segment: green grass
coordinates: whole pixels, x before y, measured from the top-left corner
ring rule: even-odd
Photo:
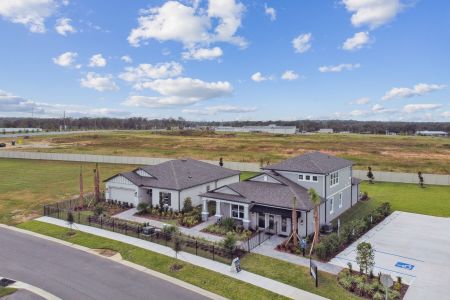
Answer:
[[[417,184],[411,184],[380,182],[373,184],[366,182],[362,182],[359,189],[363,192],[366,191],[371,199],[367,201],[362,201],[346,212],[341,217],[341,221],[344,222],[366,215],[383,202],[390,202],[392,211],[401,211],[443,217],[450,217],[450,186],[446,186],[428,185],[424,188],[420,188]]]
[[[214,272],[209,270],[176,260],[172,258],[150,251],[127,244],[85,233],[79,232],[72,236],[67,235],[68,229],[57,226],[36,221],[30,221],[18,225],[18,227],[24,229],[49,236],[94,249],[110,249],[119,252],[125,260],[138,264],[150,269],[166,274],[230,299],[286,299],[286,298],[272,292]],[[184,267],[180,270],[176,272],[170,271],[170,267],[174,262],[181,263]]]
[[[259,174],[259,172],[243,171],[240,174],[240,181],[243,181],[258,174]]]
[[[308,268],[254,253],[250,253],[241,260],[241,265],[243,269],[284,283],[331,299],[362,299],[353,295],[341,287],[337,281],[337,277],[331,274],[319,271],[319,287],[315,288],[314,281],[310,275]]]
[[[450,173],[450,144],[448,138],[409,136],[399,136],[348,134],[287,135],[219,133],[197,133],[193,135],[187,135],[179,132],[161,133],[152,133],[148,131],[120,131],[116,132],[89,133],[60,136],[37,136],[23,141],[23,145],[8,149],[23,151],[53,152],[136,156],[169,157],[173,158],[188,157],[196,159],[206,159],[218,162],[220,157],[225,161],[274,163],[293,156],[309,151],[322,151],[356,161],[355,168],[367,170],[367,166],[372,166],[373,170],[434,173],[446,174]],[[9,140],[0,137],[0,141],[9,142]],[[44,147],[38,145],[43,143]]]
[[[0,298],[10,295],[16,292],[17,290],[18,289],[6,287],[0,287]]]
[[[79,181],[80,163],[72,162],[50,161],[11,159],[0,159],[0,172],[1,176],[0,185],[0,223],[15,224],[19,223],[42,214],[43,204],[53,203],[53,202],[79,194]],[[132,166],[125,165],[99,164],[101,180],[105,179],[121,171],[130,170]],[[94,164],[90,163],[83,163],[84,191],[88,193],[93,191],[93,172]]]

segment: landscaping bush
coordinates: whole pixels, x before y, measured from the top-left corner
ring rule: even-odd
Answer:
[[[235,229],[235,221],[231,218],[225,218],[221,220],[220,224],[227,232],[236,230]]]
[[[188,197],[184,200],[183,207],[183,211],[184,213],[188,213],[192,211],[193,210],[192,201],[190,197]]]
[[[143,214],[147,212],[148,205],[149,204],[145,203],[142,202],[138,204],[137,209],[137,213],[139,214]]]
[[[230,232],[229,231],[226,235],[226,236],[222,243],[222,246],[226,249],[230,251],[232,251],[235,249],[236,245],[236,237],[234,233]]]

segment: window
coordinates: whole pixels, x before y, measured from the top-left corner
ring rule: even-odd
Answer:
[[[317,182],[318,181],[318,177],[316,176],[312,176],[312,181]]]
[[[306,175],[305,178],[305,180],[310,181],[310,177],[311,179],[310,175]]]
[[[206,190],[208,193],[210,190],[210,185],[207,185]]]
[[[165,192],[161,192],[159,193],[160,199],[160,205],[162,206],[166,205],[171,206],[171,193]]]
[[[303,178],[303,174],[299,174],[299,180],[303,180],[304,176]]]
[[[240,219],[244,219],[244,206],[238,205],[232,205],[231,208],[231,216],[234,218]]]
[[[265,228],[265,214],[259,213],[258,220],[258,227],[263,228]]]
[[[334,212],[334,198],[330,198],[330,214],[333,214]]]
[[[267,175],[264,175],[263,178],[264,181],[267,181],[268,180]]]
[[[317,182],[318,180],[318,176],[314,175],[304,174],[299,174],[298,176],[298,180],[300,181],[304,181]]]
[[[341,208],[343,204],[343,200],[342,193],[340,193],[339,196],[339,208]]]
[[[287,230],[287,219],[286,217],[282,217],[281,224],[281,230],[282,232],[286,232]]]
[[[339,182],[339,177],[338,172],[334,172],[330,174],[330,186],[333,186],[338,184]]]

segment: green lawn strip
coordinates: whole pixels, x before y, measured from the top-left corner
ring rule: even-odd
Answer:
[[[315,288],[315,283],[309,272],[309,268],[297,265],[262,255],[250,253],[241,260],[241,265],[243,269],[284,283],[306,291],[332,299],[361,299],[347,291],[338,284],[336,276],[331,274],[319,271],[319,287]]]
[[[81,232],[77,232],[72,236],[67,235],[67,229],[58,226],[36,221],[30,221],[18,225],[17,227],[70,242],[90,248],[95,249],[110,249],[119,252],[124,259],[143,266],[150,269],[166,274],[230,299],[286,299],[285,297],[255,286],[188,263],[182,262],[166,256],[128,244],[108,239]],[[175,262],[180,263],[185,266],[180,270],[176,272],[169,271],[170,267]]]
[[[243,181],[260,173],[258,172],[246,171],[242,171],[240,174],[240,181]]]
[[[16,292],[17,290],[18,289],[6,287],[0,287],[0,298],[10,295]]]

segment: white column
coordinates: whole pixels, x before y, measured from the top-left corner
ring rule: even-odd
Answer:
[[[208,219],[209,214],[208,210],[207,199],[203,199],[202,211],[201,215],[202,213],[202,220],[205,221]]]
[[[247,204],[245,205],[244,206],[244,214],[243,225],[245,229],[248,229],[250,224],[249,213],[249,205]]]
[[[215,216],[217,221],[218,221],[222,218],[221,209],[221,202],[220,200],[216,200],[216,212]]]

